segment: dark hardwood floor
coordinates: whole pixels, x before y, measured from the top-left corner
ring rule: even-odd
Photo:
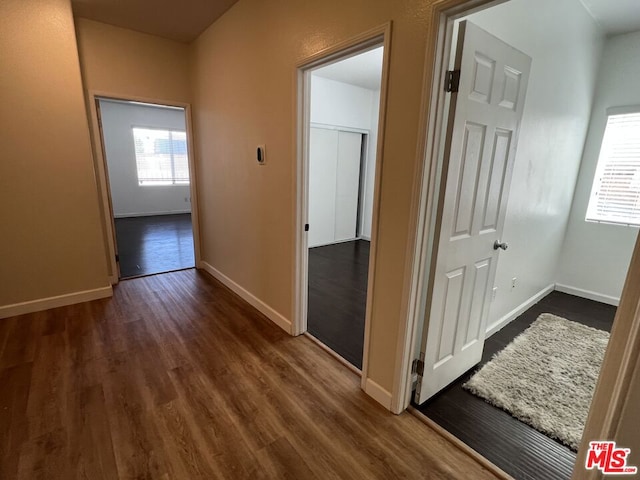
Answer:
[[[362,365],[368,270],[370,241],[357,240],[309,249],[309,265],[308,328],[308,332],[359,369]]]
[[[138,217],[116,218],[115,222],[120,268],[120,278],[126,278],[172,271],[187,268],[191,268],[195,266],[193,234],[191,219],[191,214],[175,214]]]
[[[496,353],[505,347],[543,313],[551,313],[602,330],[610,331],[616,311],[615,307],[558,292],[552,292],[486,341],[481,363],[434,397],[417,408],[428,417],[518,480],[565,480],[571,477],[576,455],[567,447],[541,433],[481,399],[462,389],[462,385],[485,363]]]
[[[0,320],[0,476],[2,480],[136,479],[163,480],[176,479],[434,479],[487,480],[497,478],[411,414],[396,416],[385,410],[360,390],[360,378],[306,337],[291,337],[208,275],[192,269],[129,280],[116,286],[113,298]]]

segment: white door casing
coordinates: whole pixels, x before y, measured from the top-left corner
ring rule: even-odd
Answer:
[[[454,68],[460,71],[459,91],[452,94],[445,150],[434,250],[421,349],[423,368],[416,390],[416,402],[422,403],[478,363],[482,357],[492,286],[494,282],[499,252],[494,247],[494,242],[501,241],[519,128],[523,110],[531,58],[467,21],[462,21],[459,26],[457,49]]]

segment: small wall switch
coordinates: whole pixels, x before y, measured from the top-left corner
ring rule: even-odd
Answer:
[[[491,301],[493,301],[495,300],[497,295],[498,287],[493,287],[492,292]]]
[[[512,280],[511,285],[511,289],[515,289],[517,285],[517,277],[513,277]]]
[[[256,151],[256,158],[259,165],[264,165],[266,162],[266,150],[265,145],[258,145]]]

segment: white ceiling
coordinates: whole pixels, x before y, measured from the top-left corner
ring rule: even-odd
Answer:
[[[586,9],[608,35],[613,35],[640,30],[640,0],[580,0]]]
[[[337,62],[313,71],[312,75],[346,83],[373,90],[380,90],[382,69],[383,51],[383,46],[375,49]]]

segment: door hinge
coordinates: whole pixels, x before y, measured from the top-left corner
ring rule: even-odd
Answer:
[[[309,230],[309,224],[305,224],[304,229],[305,232],[308,232]]]
[[[423,361],[419,359],[415,359],[412,364],[412,373],[416,373],[419,376],[423,376],[424,372],[424,361]]]
[[[460,69],[457,70],[447,71],[445,79],[445,92],[450,92],[454,93],[458,92],[460,79]]]

